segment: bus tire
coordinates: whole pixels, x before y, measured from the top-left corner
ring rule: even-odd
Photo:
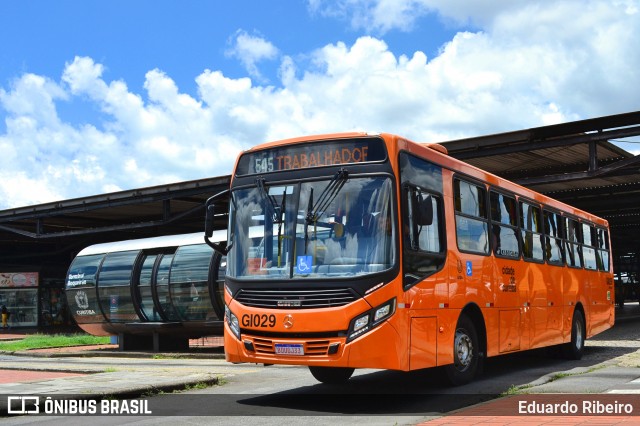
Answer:
[[[325,367],[309,366],[309,370],[315,379],[322,383],[329,384],[341,384],[346,382],[352,375],[355,369],[354,368],[338,367]]]
[[[454,363],[450,365],[445,366],[445,372],[448,380],[452,385],[457,386],[469,383],[474,379],[479,370],[480,364],[480,351],[479,342],[475,325],[468,316],[462,315],[459,319],[456,328],[453,347]]]
[[[566,359],[573,360],[577,360],[581,359],[584,351],[586,336],[586,331],[584,315],[581,311],[576,309],[573,315],[571,331],[571,340],[562,346],[563,355]]]

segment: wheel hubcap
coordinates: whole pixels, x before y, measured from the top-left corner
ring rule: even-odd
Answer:
[[[473,359],[473,344],[471,338],[462,330],[456,330],[455,343],[456,365],[459,370],[464,370],[469,367]]]
[[[579,349],[583,346],[584,339],[583,332],[582,324],[578,321],[576,321],[575,334],[575,340],[576,348]]]

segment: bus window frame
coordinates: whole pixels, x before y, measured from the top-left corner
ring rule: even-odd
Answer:
[[[522,245],[522,259],[527,262],[541,264],[546,263],[545,256],[545,236],[544,227],[543,204],[524,196],[518,196],[518,207],[519,221],[521,233]],[[539,218],[540,222],[540,232],[536,232],[526,229],[522,223],[522,204],[525,203],[538,208],[540,216]],[[542,257],[541,259],[527,257],[524,248],[524,237],[522,237],[522,232],[531,232],[535,238],[536,235],[542,237],[541,243]]]
[[[595,234],[596,228],[595,224],[586,220],[580,222],[581,227],[582,239],[582,247],[583,269],[596,272],[599,271],[598,265],[597,254],[598,250],[597,243],[597,234]],[[594,258],[595,266],[592,268],[587,267],[586,263],[585,254],[585,247],[594,250]],[[584,227],[586,226],[589,228],[590,238],[591,241],[587,244],[584,237]],[[594,241],[595,237],[595,245],[593,245]]]
[[[518,195],[510,191],[504,190],[498,187],[489,184],[488,197],[489,203],[488,207],[489,211],[489,228],[490,240],[490,254],[499,259],[516,260],[514,261],[521,260],[523,255],[521,234],[520,217],[518,209]],[[491,193],[495,193],[504,197],[508,197],[514,200],[516,211],[516,225],[514,226],[503,223],[498,221],[494,221],[492,217],[491,204]],[[494,224],[500,227],[506,227],[516,231],[516,237],[518,245],[518,256],[510,256],[496,253],[496,247],[494,243],[494,232],[493,228]]]
[[[546,254],[547,252],[546,247],[543,248],[544,252],[544,260],[548,265],[562,267],[567,265],[566,260],[567,253],[566,252],[566,231],[564,217],[564,212],[560,210],[552,208],[544,204],[542,204],[543,233],[545,238],[545,244],[547,243],[546,238],[553,239],[557,239],[561,240],[562,258],[560,262],[552,262],[548,259]],[[547,234],[545,227],[546,222],[545,219],[545,213],[550,213],[556,215],[560,220],[559,224],[560,228],[559,232],[560,236],[556,237]]]
[[[490,237],[490,207],[488,184],[481,180],[465,174],[454,172],[451,183],[452,183],[452,209],[454,216],[454,223],[456,243],[457,250],[461,253],[483,256],[493,256],[492,251]],[[473,216],[457,211],[456,206],[456,196],[455,181],[456,179],[465,183],[479,187],[484,188],[485,208],[485,218]],[[468,219],[484,222],[486,226],[487,252],[469,250],[460,248],[458,234],[458,226],[457,217],[459,216]]]
[[[401,186],[401,207],[402,211],[401,218],[401,234],[398,238],[402,240],[402,250],[403,286],[405,291],[413,287],[443,269],[446,263],[447,251],[447,243],[446,232],[444,198],[443,194],[414,184],[410,182],[404,182]],[[410,238],[405,235],[405,229],[410,229],[409,232],[413,232],[413,227],[417,225],[409,217],[409,194],[411,189],[420,191],[424,194],[430,195],[435,202],[436,208],[433,214],[437,217],[438,225],[437,223],[438,238],[441,250],[437,252],[424,250],[419,247],[413,247],[409,244]],[[430,257],[440,259],[441,261],[438,267],[425,275],[417,276],[412,274],[411,276],[414,281],[410,282],[406,282],[407,275],[406,266],[407,261],[405,257],[409,255],[422,257],[425,258]]]
[[[386,160],[382,162],[373,162],[349,164],[344,166],[349,173],[348,179],[383,177],[390,179],[391,183],[392,197],[391,201],[392,223],[396,226],[400,224],[399,218],[400,213],[398,205],[398,177],[391,167],[385,167],[390,164],[388,152]],[[393,242],[395,253],[395,258],[391,267],[385,270],[370,273],[364,276],[357,276],[341,278],[341,282],[354,282],[359,284],[355,287],[358,293],[365,292],[360,287],[361,283],[366,282],[367,289],[371,287],[370,283],[379,283],[381,278],[389,282],[400,273],[401,258],[400,253],[400,229],[396,229],[397,235]],[[300,177],[301,169],[274,172],[271,176],[278,175],[277,179],[266,182],[267,187],[282,185],[297,185],[301,187],[304,183],[327,180],[333,176],[332,172],[342,168],[338,166],[322,166],[328,173]],[[225,282],[235,296],[235,289],[242,285],[254,283],[265,283],[265,280],[251,279],[232,277],[225,275]],[[231,211],[231,203],[234,203],[233,193],[238,190],[243,190],[255,187],[255,179],[247,179],[244,175],[236,181],[240,183],[231,186],[229,196]],[[332,280],[328,278],[306,280],[290,272],[291,278],[286,281],[291,284],[298,282],[326,284]],[[229,238],[234,234],[236,215],[229,217],[228,234]],[[371,165],[379,165],[386,166],[370,170]],[[291,259],[291,272],[296,265]],[[322,167],[315,167],[310,170],[318,170]],[[295,210],[299,210],[301,206],[297,205]],[[290,255],[295,256],[295,249]]]
[[[581,222],[579,218],[570,214],[566,213],[562,216],[565,223],[563,224],[565,233],[564,240],[567,245],[565,247],[565,262],[566,266],[575,269],[584,269],[584,264],[582,248],[583,242],[583,237],[582,233]],[[577,244],[578,250],[579,263],[577,266],[571,265],[568,261],[568,253],[569,245],[574,245],[572,244]],[[567,221],[574,220],[578,225],[579,233],[578,237],[578,241],[575,243],[569,240],[569,229]]]
[[[421,156],[409,151],[402,150],[397,153],[398,170],[397,177],[400,190],[398,197],[400,204],[398,237],[397,241],[402,243],[402,257],[399,262],[402,268],[403,287],[405,291],[419,284],[427,278],[443,270],[446,264],[447,252],[447,240],[446,209],[444,191],[444,179],[443,170],[451,170],[426,156]],[[415,223],[409,222],[409,198],[408,194],[410,187],[435,197],[436,209],[434,213],[437,217],[440,248],[440,252],[433,252],[417,249],[410,246],[409,239],[405,234],[405,230],[413,227]],[[413,160],[426,163],[440,170],[440,188],[427,187],[414,182],[405,170],[402,160],[404,156]],[[407,256],[417,256],[426,257],[434,257],[442,260],[438,268],[424,276],[410,275],[412,281],[408,282],[406,272]]]
[[[600,258],[603,268],[597,268],[597,271],[601,272],[610,273],[611,271],[611,264],[610,266],[611,258],[610,240],[609,231],[605,228],[599,225],[595,225],[596,237],[598,245],[596,248],[596,257],[601,252],[607,252],[607,262],[605,263],[602,258]],[[599,234],[600,231],[604,232],[604,237],[603,241],[604,245],[603,247],[600,246],[599,239],[600,241]],[[598,261],[598,256],[595,260]]]

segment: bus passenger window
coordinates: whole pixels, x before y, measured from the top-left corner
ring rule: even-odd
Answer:
[[[598,270],[608,272],[610,259],[609,258],[609,242],[607,230],[596,228],[597,240],[597,248],[598,246],[596,262],[597,261]]]
[[[523,246],[523,255],[526,260],[539,261],[543,261],[543,249],[542,226],[540,207],[524,202],[520,202],[520,219],[522,232]]]
[[[457,242],[459,250],[481,254],[489,254],[488,231],[486,200],[486,189],[480,186],[456,179],[454,181],[454,194]]]
[[[583,236],[583,252],[584,266],[586,269],[595,270],[597,269],[596,256],[596,251],[595,247],[597,244],[595,230],[593,226],[584,223],[582,224]]]
[[[520,258],[520,252],[517,225],[517,206],[515,198],[504,195],[491,190],[490,197],[491,216],[492,228],[492,247],[495,255],[503,257],[516,258]]]
[[[563,265],[564,261],[564,252],[562,236],[564,235],[562,227],[563,223],[559,214],[544,210],[543,214],[544,216],[545,244],[545,259],[549,264],[556,265]]]
[[[582,240],[581,229],[578,222],[576,220],[565,218],[566,239],[567,255],[567,265],[573,267],[582,268],[582,257],[581,244]]]

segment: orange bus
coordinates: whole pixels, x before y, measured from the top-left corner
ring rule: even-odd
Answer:
[[[344,133],[292,139],[260,145],[239,155],[229,189],[207,201],[207,235],[211,234],[217,202],[224,195],[229,197],[229,218],[227,246],[210,245],[227,256],[225,291],[225,351],[228,362],[306,365],[319,382],[334,383],[346,381],[357,367],[409,371],[442,365],[452,384],[468,383],[481,371],[485,357],[559,344],[568,358],[580,359],[586,339],[613,326],[614,320],[614,286],[607,221],[449,157],[443,145],[418,143],[390,134]]]

